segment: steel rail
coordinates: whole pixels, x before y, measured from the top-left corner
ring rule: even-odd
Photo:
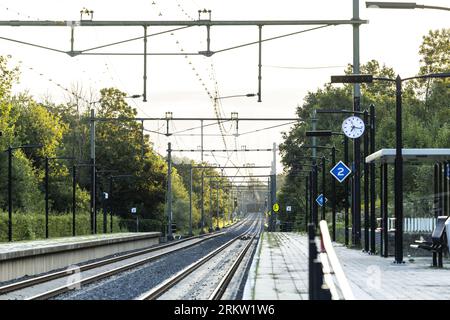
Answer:
[[[59,271],[45,275],[36,277],[18,282],[13,283],[0,287],[0,295],[15,291],[21,289],[39,284],[63,277],[71,275],[75,273],[89,270],[109,264],[135,257],[141,255],[156,251],[182,243],[191,240],[198,238],[205,237],[204,241],[208,239],[216,236],[223,233],[219,233],[209,237],[202,235],[193,237],[189,237],[184,239],[169,243],[141,250],[127,254],[116,257],[110,258],[96,262],[85,265],[78,268],[73,268],[66,270]]]
[[[250,233],[250,229],[254,227],[253,223],[252,226],[247,230],[219,247],[202,258],[191,264],[168,279],[159,285],[153,288],[147,292],[138,297],[137,300],[154,300],[156,299],[169,290],[194,271],[202,266],[218,254],[230,246],[235,242],[240,239],[247,234]],[[257,223],[260,224],[260,219]]]
[[[229,284],[234,276],[244,257],[245,257],[255,238],[255,235],[253,235],[239,255],[220,282],[208,299],[209,300],[220,300],[228,287]]]
[[[88,284],[105,278],[119,273],[142,265],[151,262],[160,258],[164,256],[196,245],[202,242],[221,235],[225,233],[223,232],[222,232],[209,235],[204,238],[199,241],[180,248],[179,248],[150,257],[138,260],[110,270],[92,276],[73,283],[67,284],[44,292],[24,299],[25,300],[45,300],[58,295],[75,289],[80,286]],[[125,259],[119,259],[118,261],[120,261]],[[117,261],[109,262],[110,263],[117,262]],[[109,263],[105,263],[102,265],[106,265]],[[92,268],[99,267],[98,265]],[[66,275],[62,275],[61,277]],[[142,255],[143,253],[139,254]]]
[[[191,237],[172,243],[153,248],[145,249],[146,250],[155,251],[176,245],[182,242],[198,238],[202,240],[183,247],[159,254],[155,256],[139,260],[113,269],[81,280],[70,284],[53,289],[31,297],[26,298],[23,300],[44,300],[75,289],[80,286],[91,283],[116,274],[136,267],[158,259],[164,256],[196,245],[210,239],[224,234],[225,232],[222,231],[208,235],[200,235],[195,237]],[[111,258],[106,261],[101,261],[91,268],[83,270],[84,271],[110,263],[112,263],[123,260],[122,257]],[[70,275],[71,274],[67,274],[68,270],[60,271],[62,275],[40,282],[42,283],[53,279]],[[141,251],[140,254],[132,253],[126,258],[130,258],[147,253]],[[232,226],[236,228],[246,220],[242,220]],[[78,270],[79,271],[82,267],[79,269],[72,269],[72,274]],[[102,265],[97,265],[101,263],[103,263]]]
[[[66,277],[76,273],[93,269],[124,260],[167,248],[192,240],[201,239],[201,240],[192,244],[164,253],[169,254],[179,250],[185,249],[202,242],[221,235],[226,232],[217,232],[207,235],[201,235],[190,237],[184,239],[169,243],[152,247],[116,257],[106,259],[85,265],[78,268],[71,268],[71,269],[54,272],[49,274],[13,283],[0,287],[0,295],[12,292],[60,278]],[[238,227],[244,220],[234,223],[233,227]],[[159,258],[165,254],[152,257],[153,258]]]

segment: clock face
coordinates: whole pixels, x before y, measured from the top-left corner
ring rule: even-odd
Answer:
[[[355,116],[351,116],[343,121],[342,126],[342,130],[346,136],[353,139],[358,138],[364,133],[365,127],[364,121],[360,118]]]

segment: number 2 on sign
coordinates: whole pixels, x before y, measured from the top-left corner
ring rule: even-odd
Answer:
[[[338,172],[337,175],[340,176],[344,176],[344,168],[338,168]]]

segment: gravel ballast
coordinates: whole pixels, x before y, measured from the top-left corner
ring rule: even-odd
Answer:
[[[206,241],[194,246],[178,252],[170,254],[155,261],[131,270],[85,286],[77,290],[63,294],[53,299],[74,300],[130,300],[136,298],[146,291],[162,282],[218,247],[235,237],[250,226],[253,222],[254,215],[244,224],[235,229],[230,229],[229,232],[223,235]]]

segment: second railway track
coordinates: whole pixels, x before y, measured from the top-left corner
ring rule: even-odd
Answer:
[[[249,228],[205,256],[191,264],[159,285],[138,297],[139,300],[168,299],[202,299],[217,300],[221,299],[240,264],[252,246],[254,239],[261,229],[262,222],[262,218],[258,217],[253,224]]]

